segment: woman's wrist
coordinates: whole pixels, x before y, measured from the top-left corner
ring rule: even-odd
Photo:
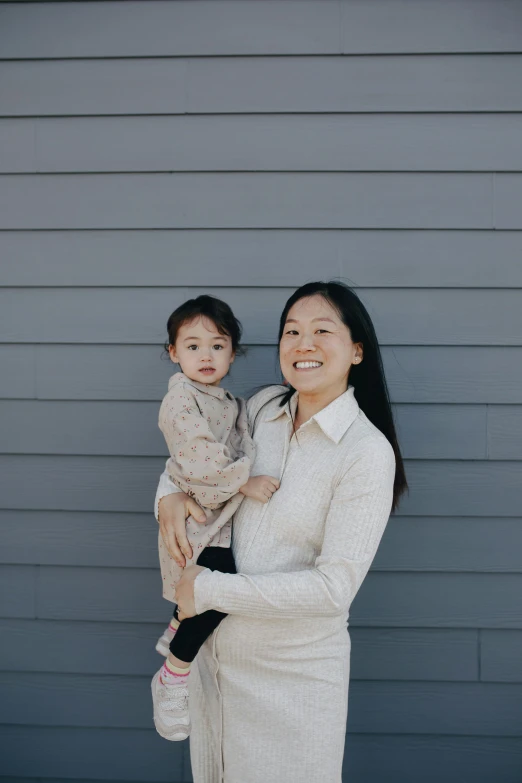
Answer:
[[[197,615],[201,614],[206,611],[213,608],[211,600],[212,592],[212,577],[214,572],[207,568],[199,574],[194,581],[194,602]]]

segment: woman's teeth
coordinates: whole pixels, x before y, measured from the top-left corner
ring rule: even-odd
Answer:
[[[298,369],[316,368],[322,366],[322,363],[318,362],[313,362],[307,361],[309,362],[296,362],[294,366]]]

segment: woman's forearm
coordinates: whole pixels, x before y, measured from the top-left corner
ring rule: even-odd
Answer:
[[[239,614],[261,617],[297,618],[303,616],[324,616],[347,615],[350,606],[370,566],[370,561],[350,562],[339,558],[337,562],[319,563],[315,568],[287,573],[274,573],[250,575],[240,574],[233,575],[206,570],[197,577],[194,587],[196,610],[199,615],[210,608],[229,614]]]

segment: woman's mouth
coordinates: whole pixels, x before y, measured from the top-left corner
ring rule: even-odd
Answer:
[[[323,363],[316,361],[298,361],[293,364],[293,366],[296,370],[301,371],[313,370],[321,367]]]

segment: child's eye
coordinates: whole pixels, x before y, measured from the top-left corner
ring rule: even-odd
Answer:
[[[217,344],[213,346],[214,349],[221,350],[223,349],[223,346],[219,344]]]
[[[188,350],[193,350],[191,349],[197,350],[197,348],[198,346],[194,344],[195,345],[190,345],[188,346]]]

